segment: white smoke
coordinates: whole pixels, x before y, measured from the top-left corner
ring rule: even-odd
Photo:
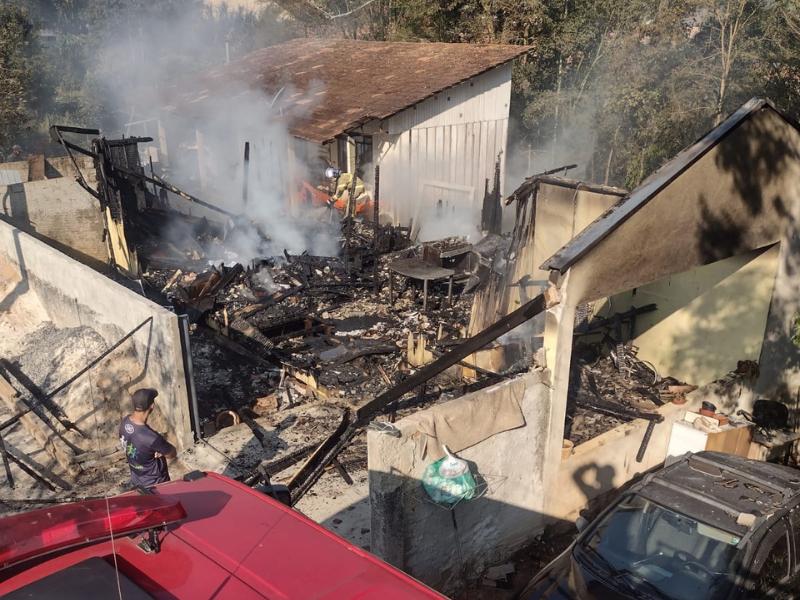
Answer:
[[[310,179],[305,157],[315,154],[308,145],[289,134],[290,124],[308,114],[320,89],[295,90],[288,87],[266,91],[259,86],[256,72],[219,85],[218,70],[226,61],[227,22],[222,22],[210,11],[196,6],[194,10],[165,12],[149,15],[133,14],[127,30],[106,32],[107,42],[98,56],[100,79],[106,94],[105,102],[118,110],[114,131],[105,131],[108,137],[145,134],[154,138],[153,146],[160,147],[164,135],[170,153],[160,165],[169,181],[206,201],[243,217],[229,224],[224,247],[242,264],[261,257],[308,250],[313,254],[336,255],[338,247],[335,224],[326,210],[304,210],[301,218],[291,213],[291,197],[304,179]],[[220,215],[171,196],[172,207],[193,214],[220,220]],[[244,144],[250,142],[250,154],[247,201],[243,200]],[[270,44],[271,40],[263,40],[262,47]]]

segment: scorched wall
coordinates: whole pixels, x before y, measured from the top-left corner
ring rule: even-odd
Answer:
[[[159,407],[167,424],[169,436],[181,449],[193,443],[188,392],[181,345],[179,317],[7,223],[0,221],[0,256],[19,269],[22,289],[35,291],[53,323],[59,327],[91,326],[111,345],[146,319],[153,319],[131,338],[142,367],[142,375],[136,387],[155,387],[160,391]]]

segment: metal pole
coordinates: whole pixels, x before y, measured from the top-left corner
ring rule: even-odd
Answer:
[[[181,349],[183,357],[185,376],[192,414],[191,419],[197,440],[204,438],[200,421],[200,416],[195,385],[193,374],[193,366],[188,325],[189,321],[188,314],[178,315],[180,329]]]

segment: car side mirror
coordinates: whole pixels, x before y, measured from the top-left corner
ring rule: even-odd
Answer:
[[[581,532],[586,529],[586,528],[589,524],[589,522],[586,518],[582,516],[578,516],[575,522],[575,526],[578,532]]]

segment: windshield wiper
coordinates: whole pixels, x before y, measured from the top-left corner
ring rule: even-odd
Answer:
[[[623,580],[628,587],[638,594],[643,592],[652,598],[661,599],[672,600],[671,597],[665,594],[653,584],[634,572],[628,569],[615,569],[613,575],[618,579]],[[645,589],[641,589],[643,586]]]
[[[643,593],[650,598],[671,600],[671,598],[662,592],[655,586],[627,568],[617,568],[604,556],[592,548],[587,547],[593,559],[598,559],[596,562],[602,563],[602,567],[612,578],[614,582],[621,585],[625,590],[638,595]]]

